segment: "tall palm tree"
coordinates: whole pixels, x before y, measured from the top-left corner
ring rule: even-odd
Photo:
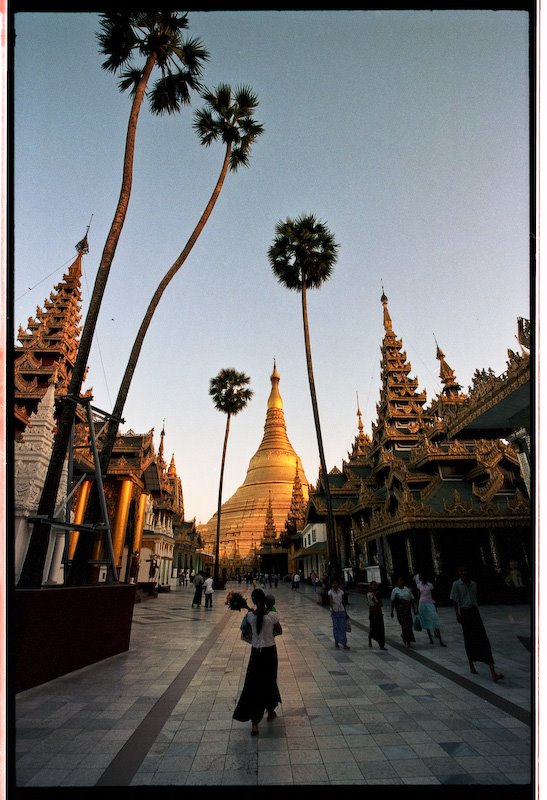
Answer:
[[[325,224],[317,220],[313,214],[303,215],[296,219],[287,218],[276,225],[274,241],[268,251],[268,257],[273,271],[279,282],[287,288],[301,293],[305,349],[310,392],[320,459],[321,477],[327,505],[327,537],[330,577],[340,577],[340,567],[333,511],[321,431],[312,362],[307,306],[307,290],[319,288],[330,276],[337,259],[338,246]]]
[[[247,387],[251,379],[246,375],[231,368],[227,369],[221,369],[217,376],[210,380],[209,394],[213,399],[215,408],[227,415],[225,434],[222,454],[218,497],[214,571],[213,578],[215,586],[219,587],[219,556],[223,479],[227,447],[231,418],[245,408],[253,395],[253,391]]]
[[[162,11],[148,13],[125,11],[101,13],[100,31],[97,35],[101,52],[107,56],[102,66],[105,70],[120,74],[120,91],[130,90],[132,101],[126,137],[121,190],[111,226],[105,243],[75,361],[68,390],[69,397],[78,398],[80,394],[97,319],[111,266],[125,219],[131,193],[133,162],[138,117],[144,98],[148,94],[151,110],[154,114],[175,113],[190,102],[190,91],[202,89],[199,80],[203,64],[210,57],[198,39],[182,38],[181,32],[188,27],[187,13]],[[50,519],[53,515],[63,467],[76,411],[76,404],[69,399],[63,402],[48,470],[36,515]],[[22,588],[37,588],[41,586],[48,545],[49,524],[35,522],[18,586]],[[152,72],[156,66],[161,74],[148,93],[147,88]],[[135,55],[144,58],[144,64],[137,66],[132,62]]]
[[[201,93],[206,102],[206,106],[194,114],[194,127],[198,134],[201,144],[207,147],[214,141],[221,140],[225,146],[224,157],[218,178],[206,207],[184,248],[160,281],[149,304],[136,336],[101,447],[101,469],[103,476],[107,473],[121,418],[145,337],[165,289],[185,262],[207,222],[218,199],[228,171],[237,172],[240,166],[248,166],[251,147],[263,130],[263,126],[254,120],[253,115],[259,100],[248,86],[237,87],[234,93],[229,85],[221,84],[213,91],[205,90]],[[67,583],[81,580],[91,552],[92,542],[80,536],[72,567],[67,579]],[[94,490],[90,499],[87,514],[89,519],[96,522],[101,514],[98,495]]]
[[[251,146],[263,131],[263,127],[253,119],[253,114],[258,105],[258,99],[249,87],[238,87],[234,93],[229,85],[221,84],[213,91],[204,91],[203,96],[207,103],[205,108],[195,113],[194,125],[202,145],[207,146],[220,139],[225,145],[224,158],[218,179],[204,211],[180,254],[161,280],[150,302],[135,339],[113,410],[113,418],[109,422],[101,449],[101,462],[103,473],[106,474],[123,410],[145,337],[156,309],[167,286],[185,262],[208,220],[220,194],[228,171],[236,172],[240,166],[248,166]]]

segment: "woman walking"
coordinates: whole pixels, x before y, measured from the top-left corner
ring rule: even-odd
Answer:
[[[381,594],[378,585],[376,581],[372,581],[369,586],[369,590],[366,597],[369,608],[369,628],[368,645],[372,648],[372,638],[377,642],[381,650],[386,650],[385,645],[385,629],[383,615]]]
[[[242,692],[233,714],[233,719],[243,722],[251,720],[251,735],[256,736],[259,732],[258,726],[267,710],[267,721],[273,721],[276,717],[275,707],[282,702],[277,683],[278,657],[274,633],[279,635],[282,631],[278,613],[268,609],[265,593],[261,588],[255,588],[252,593],[251,598],[256,607],[247,613],[246,618],[252,629],[251,651]]]
[[[344,591],[340,588],[336,579],[333,579],[331,588],[328,592],[329,606],[330,604],[334,639],[336,648],[342,645],[344,649],[349,650],[350,648],[347,644],[346,619],[347,615],[344,600]]]
[[[415,581],[418,594],[418,614],[422,629],[427,631],[430,644],[435,644],[431,633],[433,630],[435,638],[438,638],[440,646],[446,647],[446,644],[442,641],[441,632],[441,625],[434,597],[434,584],[429,580],[427,575],[423,573],[419,573]]]
[[[403,578],[399,577],[391,594],[391,617],[393,618],[395,609],[397,614],[397,618],[401,628],[401,636],[405,645],[411,648],[411,643],[415,641],[413,629],[413,622],[412,611],[415,610],[415,598],[410,588],[406,586]]]
[[[203,573],[200,570],[195,576],[193,581],[195,589],[194,596],[192,602],[192,609],[196,605],[197,607],[201,606],[202,595],[203,591],[204,577]]]

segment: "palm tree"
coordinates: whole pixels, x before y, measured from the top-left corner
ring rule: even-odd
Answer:
[[[330,577],[340,577],[340,568],[333,511],[321,431],[312,362],[307,307],[307,290],[319,288],[330,276],[337,259],[338,245],[325,225],[310,214],[294,219],[289,218],[276,224],[274,241],[268,251],[268,257],[273,271],[279,282],[287,288],[301,293],[305,349],[310,392],[320,459],[321,477],[327,505],[327,541],[330,566]]]
[[[237,87],[234,93],[229,85],[221,84],[214,91],[204,90],[201,95],[206,101],[205,108],[194,113],[194,126],[202,145],[209,146],[213,141],[220,140],[225,144],[224,158],[218,178],[210,198],[196,226],[180,254],[162,278],[150,302],[135,339],[101,448],[101,469],[103,476],[107,473],[120,422],[133,377],[147,332],[165,289],[185,262],[207,222],[218,199],[228,171],[237,172],[240,166],[248,166],[251,147],[263,130],[263,126],[253,120],[253,114],[258,105],[258,99],[249,87]],[[67,582],[80,581],[90,555],[92,543],[80,536]],[[100,507],[98,495],[94,490],[89,501],[87,516],[93,521],[98,521]]]
[[[196,112],[194,125],[202,145],[207,146],[219,139],[225,144],[225,153],[219,176],[206,208],[180,254],[161,280],[150,302],[134,343],[113,410],[113,417],[109,422],[101,449],[102,474],[106,474],[123,410],[145,337],[155,311],[166,288],[186,260],[207,222],[219,196],[228,171],[236,172],[240,166],[248,166],[251,146],[263,131],[263,127],[253,119],[253,113],[258,105],[258,99],[249,87],[239,87],[233,94],[230,85],[221,84],[213,92],[207,91],[202,94],[207,103],[205,108]]]
[[[217,511],[217,522],[213,581],[216,587],[220,587],[219,576],[219,556],[222,495],[224,469],[231,418],[245,408],[253,395],[253,390],[246,388],[250,381],[250,377],[229,367],[228,369],[221,369],[217,376],[210,380],[209,394],[212,398],[216,409],[227,415],[224,442],[222,454],[219,487]]]
[[[144,98],[148,94],[151,111],[155,114],[174,113],[190,103],[190,91],[202,89],[199,79],[203,63],[210,57],[198,39],[182,38],[181,31],[188,27],[187,14],[178,12],[162,11],[148,13],[125,11],[101,13],[100,31],[97,35],[101,52],[107,56],[102,66],[105,70],[120,74],[120,91],[130,90],[132,101],[126,137],[121,190],[98,270],[68,389],[69,398],[79,398],[97,319],[111,266],[125,219],[131,193],[134,150],[138,118]],[[76,403],[68,398],[63,402],[48,470],[36,515],[50,519],[53,515],[63,467],[76,411]],[[49,523],[40,521],[34,525],[19,583],[19,588],[37,588],[41,586],[48,545]],[[159,67],[161,75],[147,94],[147,88],[154,67]],[[132,62],[135,54],[144,58],[144,65],[137,66]]]

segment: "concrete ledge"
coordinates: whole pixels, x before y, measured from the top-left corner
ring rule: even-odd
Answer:
[[[13,642],[12,657],[15,692],[20,692],[91,664],[128,650],[129,646],[136,589],[135,585],[121,583],[75,587],[56,587],[28,590],[16,590],[14,600],[14,624],[11,638]]]

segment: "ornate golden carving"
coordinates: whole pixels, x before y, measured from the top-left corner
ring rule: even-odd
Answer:
[[[445,511],[450,515],[461,514],[468,514],[473,512],[473,506],[471,503],[467,503],[463,501],[459,492],[456,488],[453,494],[453,500],[449,503],[445,500],[444,507]]]

